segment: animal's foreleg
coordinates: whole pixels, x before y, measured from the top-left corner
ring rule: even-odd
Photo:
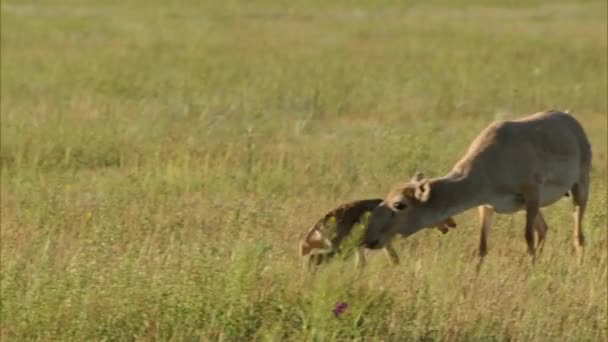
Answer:
[[[530,186],[525,189],[524,195],[526,210],[525,236],[528,248],[528,252],[532,257],[532,261],[534,264],[536,255],[535,250],[535,239],[534,232],[536,220],[540,210],[539,205],[539,197],[538,186]]]
[[[478,209],[479,210],[480,226],[479,254],[480,259],[478,260],[477,271],[478,273],[480,269],[485,256],[487,255],[487,241],[489,230],[493,222],[494,210],[492,207],[486,206],[479,206]]]
[[[394,265],[398,265],[400,262],[399,258],[396,252],[393,247],[391,242],[390,242],[385,245],[384,250],[385,253],[389,259]]]
[[[479,256],[482,258],[487,255],[487,239],[490,227],[492,226],[494,212],[493,208],[486,206],[477,207],[479,211],[480,225],[480,231],[479,252]]]
[[[541,211],[539,210],[536,221],[535,226],[535,230],[537,231],[538,239],[537,245],[536,248],[539,254],[540,253],[541,253],[543,248],[548,228]]]

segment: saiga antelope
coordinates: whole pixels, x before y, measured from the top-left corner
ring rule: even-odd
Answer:
[[[427,180],[422,174],[418,174],[408,182],[398,185],[387,194],[384,200],[372,213],[364,239],[364,246],[374,249],[383,247],[396,234],[411,235],[432,223],[474,207],[478,207],[481,227],[479,245],[480,264],[487,252],[487,238],[494,213],[512,213],[522,210],[526,211],[525,236],[528,251],[534,261],[536,256],[534,229],[538,231],[538,244],[536,248],[541,249],[548,228],[540,209],[557,201],[565,195],[571,194],[574,207],[573,243],[580,263],[583,259],[584,241],[582,222],[587,202],[592,155],[590,144],[584,130],[577,120],[570,114],[556,111],[549,111],[534,114],[517,120],[496,122],[485,128],[474,140],[468,150],[446,176]]]
[[[380,199],[366,199],[346,203],[330,211],[326,214],[310,229],[306,235],[300,242],[300,256],[303,258],[304,266],[314,263],[318,265],[324,261],[334,256],[339,249],[345,238],[351,234],[356,224],[363,223],[365,214],[370,212],[379,204],[384,200]],[[385,253],[389,259],[393,264],[399,264],[399,257],[389,241],[383,247]],[[449,228],[455,228],[457,223],[450,217],[435,225],[443,234],[447,233]],[[363,267],[366,261],[363,247],[360,247],[355,250],[356,256],[356,265]],[[331,219],[335,219],[335,233],[328,232]]]

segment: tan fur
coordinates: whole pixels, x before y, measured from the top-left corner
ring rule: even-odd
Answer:
[[[409,182],[400,184],[388,193],[383,203],[375,209],[370,219],[364,242],[369,248],[380,248],[396,234],[409,235],[445,217],[452,216],[474,207],[479,207],[481,230],[479,252],[482,259],[487,254],[487,236],[494,213],[512,213],[522,210],[526,211],[525,236],[529,252],[534,260],[537,248],[541,248],[548,228],[541,213],[540,208],[553,204],[565,195],[571,194],[575,208],[574,245],[582,262],[584,239],[581,223],[587,202],[592,155],[590,145],[584,130],[575,118],[569,114],[556,111],[549,111],[534,114],[517,120],[496,122],[484,129],[474,140],[465,154],[446,176],[433,179],[426,179],[418,173]],[[534,229],[539,235],[539,246],[534,246]],[[406,207],[399,210],[396,205]]]
[[[337,251],[341,243],[352,231],[356,223],[360,223],[362,218],[365,213],[370,212],[382,202],[382,199],[367,199],[346,203],[330,211],[326,214],[311,228],[300,242],[299,247],[299,251],[305,265],[315,262],[318,264]],[[393,264],[399,264],[399,259],[395,250],[389,242],[383,247],[386,255]],[[456,227],[456,223],[451,217],[435,225],[443,234],[447,233],[450,228]],[[323,230],[333,217],[336,221],[336,236],[331,240],[324,234]],[[356,251],[356,264],[362,267],[365,263],[365,255],[362,247]],[[308,260],[304,259],[308,256]]]

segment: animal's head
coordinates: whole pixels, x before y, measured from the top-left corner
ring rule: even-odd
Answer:
[[[375,249],[384,247],[396,234],[408,236],[424,228],[424,206],[431,196],[431,188],[430,181],[424,178],[423,174],[419,172],[408,182],[399,184],[390,191],[382,202],[373,210],[364,239],[364,245],[368,248]]]

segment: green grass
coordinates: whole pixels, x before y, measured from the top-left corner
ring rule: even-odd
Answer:
[[[15,1],[1,1],[1,278],[0,337],[3,341],[42,340],[142,340],[323,341],[332,340],[435,341],[604,341],[608,338],[607,247],[607,9],[605,1],[389,1],[382,4],[370,1],[211,1]],[[431,229],[397,243],[402,264],[392,268],[380,253],[373,253],[365,270],[359,275],[351,262],[334,262],[312,276],[301,273],[297,250],[298,240],[326,211],[348,200],[381,196],[397,181],[409,179],[417,169],[435,177],[446,173],[482,127],[496,119],[513,118],[549,108],[570,109],[583,124],[593,145],[592,192],[584,227],[588,241],[585,264],[578,268],[571,249],[572,208],[567,198],[544,211],[550,229],[544,253],[533,269],[526,254],[522,214],[498,217],[489,239],[490,254],[479,276],[475,274],[478,225],[475,210],[456,216],[459,227],[445,236]],[[331,311],[338,300],[350,305],[339,319]]]

